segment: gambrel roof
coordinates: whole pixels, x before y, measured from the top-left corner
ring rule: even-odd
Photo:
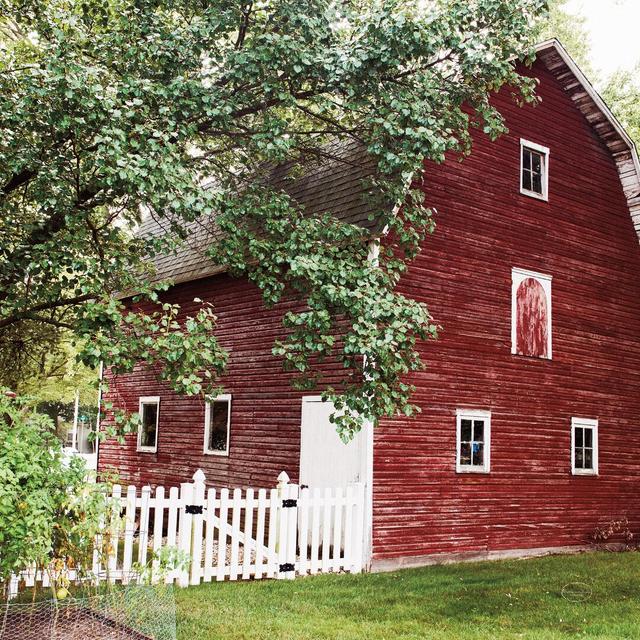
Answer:
[[[372,216],[381,206],[367,185],[367,179],[375,175],[375,164],[358,142],[334,143],[327,154],[333,158],[320,159],[316,158],[292,177],[290,164],[286,163],[266,171],[265,180],[271,187],[284,190],[311,215],[330,211],[343,221],[359,225],[375,234],[379,231]],[[557,80],[608,148],[617,166],[622,186],[636,231],[640,240],[640,165],[634,144],[605,103],[558,40],[551,39],[536,46],[537,56]],[[188,236],[181,247],[172,253],[156,257],[153,261],[156,271],[156,279],[172,280],[175,284],[205,277],[224,271],[224,267],[214,264],[206,255],[206,249],[215,238],[217,231],[214,216],[190,223]],[[167,233],[170,222],[148,216],[143,221],[138,231],[139,235],[155,235]],[[394,207],[388,203],[381,205]]]
[[[634,143],[600,96],[557,38],[539,44],[536,48],[537,56],[557,80],[608,148],[617,166],[622,186],[636,231],[640,240],[640,164]]]

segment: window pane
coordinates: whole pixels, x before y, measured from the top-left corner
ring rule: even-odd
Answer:
[[[584,445],[584,432],[583,428],[579,427],[575,427],[575,446],[578,447],[583,447]]]
[[[538,174],[542,174],[542,156],[537,153],[531,153],[532,161],[532,168],[534,173]]]
[[[211,403],[210,408],[209,438],[208,445],[208,449],[212,451],[226,451],[227,445],[227,431],[229,403],[227,400],[218,400]]]
[[[479,442],[473,442],[473,465],[478,466],[483,466],[484,462],[484,444]]]
[[[584,430],[584,446],[586,447],[590,447],[590,449],[593,445],[593,430],[589,428],[585,429]]]
[[[528,190],[532,190],[532,185],[531,174],[528,170],[523,170],[522,179],[522,185],[523,189]]]
[[[533,177],[532,186],[531,190],[539,194],[542,194],[542,178],[541,174],[534,174]]]
[[[461,443],[460,454],[460,465],[471,465],[471,444],[467,442],[468,443]]]
[[[473,440],[481,442],[485,441],[484,440],[484,420],[474,420],[474,435]]]
[[[584,467],[584,450],[581,448],[577,448],[575,452],[575,467],[579,469],[583,469]]]
[[[461,419],[461,442],[468,442],[472,440],[472,421],[467,419]]]
[[[526,169],[531,169],[531,153],[528,149],[524,148],[523,149],[523,168]]]
[[[156,444],[156,428],[158,412],[158,406],[156,403],[142,404],[142,414],[141,418],[142,422],[142,426],[140,442],[141,446],[146,447],[154,447]]]
[[[592,449],[588,448],[584,450],[584,468],[587,469],[593,469],[593,453]]]

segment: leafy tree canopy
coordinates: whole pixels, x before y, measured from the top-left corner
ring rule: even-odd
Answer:
[[[434,222],[418,188],[405,189],[425,158],[441,162],[448,151],[469,153],[471,127],[495,137],[505,130],[503,120],[490,103],[491,93],[508,84],[527,101],[533,99],[533,83],[515,72],[516,60],[526,57],[545,0],[247,0],[170,0],[0,0],[3,24],[0,51],[0,335],[45,327],[72,331],[83,341],[82,359],[92,367],[102,360],[117,374],[131,370],[137,361],[153,365],[178,393],[209,393],[216,387],[228,356],[216,339],[214,310],[204,303],[189,317],[162,301],[152,283],[147,258],[179,244],[188,233],[188,223],[216,212],[224,236],[211,250],[214,257],[258,284],[268,305],[294,294],[302,308],[283,317],[290,336],[273,347],[288,367],[300,373],[302,385],[317,382],[317,361],[330,357],[345,363],[345,383],[325,393],[344,409],[340,427],[347,433],[358,428],[360,419],[413,411],[404,375],[421,366],[415,342],[437,333],[426,307],[396,293],[395,284]],[[357,140],[379,167],[375,185],[389,202],[405,202],[398,215],[382,206],[378,216],[393,238],[372,264],[363,230],[335,220],[305,216],[288,197],[257,182],[263,164],[326,157],[328,140]],[[143,210],[163,221],[171,233],[159,240],[132,235]],[[138,292],[148,298],[143,312],[125,311],[115,292]]]
[[[591,80],[595,81],[595,73],[590,56],[590,36],[586,24],[586,20],[583,15],[569,11],[566,6],[568,0],[550,0],[547,19],[540,23],[538,39],[541,41],[552,38],[558,39],[568,51],[583,71]]]
[[[602,89],[602,96],[627,132],[636,144],[636,148],[640,148],[640,62],[632,71],[620,70],[608,77]]]

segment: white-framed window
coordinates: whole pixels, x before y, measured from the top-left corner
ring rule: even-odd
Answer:
[[[229,456],[229,451],[230,430],[231,412],[231,394],[221,394],[205,404],[205,426],[204,453],[210,455]]]
[[[520,139],[520,154],[521,158],[520,175],[520,192],[525,195],[547,201],[548,195],[549,148],[540,145],[523,139]]]
[[[593,419],[578,418],[573,417],[571,421],[571,466],[572,474],[577,475],[598,475],[598,421]]]
[[[512,268],[512,321],[511,325],[512,343],[512,354],[552,359],[552,276],[520,268]]]
[[[137,442],[137,450],[143,452],[157,452],[159,414],[160,397],[156,396],[139,397],[139,411],[140,421],[138,429]]]
[[[490,473],[490,446],[491,424],[491,412],[469,409],[457,409],[457,441],[456,472],[461,473],[467,472]]]

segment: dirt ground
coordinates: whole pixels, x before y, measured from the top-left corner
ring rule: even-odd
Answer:
[[[0,622],[0,640],[151,640],[150,636],[146,636],[112,620],[98,612],[92,611],[81,606],[70,606],[59,609],[56,616],[56,609],[39,607],[32,609],[25,607],[9,608],[8,612],[2,611]]]

